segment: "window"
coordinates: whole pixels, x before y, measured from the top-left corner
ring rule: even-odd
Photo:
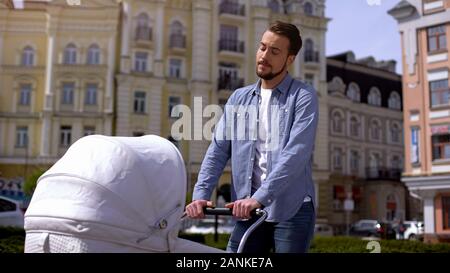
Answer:
[[[16,211],[15,210],[17,209],[17,205],[14,203],[4,199],[0,199],[0,212]]]
[[[170,59],[169,68],[169,77],[174,78],[181,78],[182,60],[178,59]]]
[[[22,84],[21,83],[20,88],[19,105],[25,106],[29,106],[31,101],[31,92],[32,88],[31,84]]]
[[[350,83],[349,87],[347,91],[347,97],[351,100],[356,102],[360,102],[360,90],[358,86],[354,83]]]
[[[350,122],[350,135],[354,137],[359,137],[360,133],[360,124],[357,118],[355,117],[351,117]]]
[[[97,84],[87,84],[86,88],[85,99],[85,104],[88,105],[96,105],[97,103],[97,88],[98,90]]]
[[[149,26],[149,18],[147,14],[143,13],[139,15],[137,20],[136,35],[136,40],[141,40],[148,41],[152,40],[152,30]]]
[[[276,13],[280,12],[280,5],[278,1],[276,0],[270,0],[268,4],[269,8],[273,11],[272,12]]]
[[[391,92],[388,102],[388,107],[392,109],[399,110],[401,109],[401,101],[400,96],[397,92],[393,91],[394,92]]]
[[[95,127],[93,126],[85,126],[84,129],[84,136],[94,135],[95,133]]]
[[[340,112],[337,112],[337,111],[333,113],[332,118],[332,131],[336,133],[343,133],[344,121],[343,117]]]
[[[377,106],[381,106],[381,94],[379,90],[376,88],[374,87],[370,90],[368,98],[368,103],[371,105]]]
[[[148,55],[146,52],[136,52],[135,55],[135,63],[134,70],[138,72],[145,72],[147,71],[147,67]]]
[[[20,126],[16,128],[16,148],[24,148],[28,146],[28,127],[24,126]]]
[[[448,79],[443,80],[432,81],[429,83],[430,89],[431,107],[436,107],[440,106],[449,105],[449,92]]]
[[[21,59],[21,65],[24,66],[33,66],[34,64],[34,49],[32,48],[33,47],[27,46],[23,49]]]
[[[309,73],[305,74],[305,82],[314,87],[314,74],[310,74]]]
[[[439,26],[431,27],[427,29],[428,43],[428,52],[431,52],[441,50],[445,50],[447,46],[446,43],[446,27],[445,25],[441,25]]]
[[[145,113],[146,111],[146,93],[141,91],[136,91],[134,95],[134,112],[137,113]]]
[[[242,78],[239,78],[239,68],[237,64],[233,63],[220,62],[219,65],[219,74],[218,89],[221,90],[225,89],[226,90],[234,90],[243,86],[244,82]]]
[[[419,128],[415,127],[411,128],[411,157],[410,159],[412,164],[418,164],[420,163],[419,148]]]
[[[435,135],[432,136],[432,146],[433,150],[432,154],[433,160],[446,159],[450,159],[450,134],[446,133],[445,134],[441,134]]]
[[[243,42],[238,41],[238,28],[237,26],[229,25],[221,25],[220,28],[220,33],[219,50],[223,50],[237,52],[243,52],[244,50],[244,46]]]
[[[450,196],[443,196],[442,199],[442,203],[443,223],[443,229],[450,229]]]
[[[371,134],[372,141],[373,140],[377,140],[377,141],[381,140],[381,126],[379,121],[377,120],[372,120],[370,128]]]
[[[170,29],[170,37],[169,46],[172,48],[185,48],[186,46],[186,40],[184,35],[183,34],[183,25],[179,21],[175,21],[171,24]]]
[[[336,170],[342,170],[342,163],[343,153],[341,148],[335,148],[333,152],[333,169]]]
[[[304,14],[311,16],[313,15],[313,6],[310,2],[306,2],[304,5]]]
[[[390,194],[387,196],[386,205],[386,219],[387,221],[391,221],[395,219],[396,217],[397,205],[396,198],[394,194]]]
[[[64,56],[63,63],[66,64],[76,64],[77,60],[77,49],[75,45],[71,43],[72,44],[67,45],[64,51]]]
[[[315,52],[314,49],[314,43],[311,39],[307,39],[305,42],[305,46],[304,61],[307,62],[317,62],[319,61],[318,52]]]
[[[73,104],[74,98],[74,92],[75,84],[73,83],[63,83],[63,86],[61,100],[61,104],[65,105],[69,105]]]
[[[397,170],[401,170],[402,168],[402,164],[400,156],[396,155],[394,155],[393,157],[392,155],[391,162],[391,168]]]
[[[181,103],[181,98],[179,97],[170,96],[169,99],[169,106],[168,113],[169,117],[173,117],[175,118],[179,117],[179,113],[178,111],[174,111],[173,115],[172,112],[173,108]]]
[[[99,45],[93,44],[95,45],[91,45],[88,50],[87,63],[91,65],[98,65],[100,62],[100,48],[97,46]]]
[[[350,153],[350,170],[352,174],[357,174],[359,170],[359,155],[358,151],[352,150]]]
[[[72,127],[70,126],[61,126],[60,129],[60,146],[63,147],[69,147],[71,143],[71,133]]]
[[[393,123],[391,129],[391,142],[395,143],[399,143],[400,141],[401,130],[400,126],[396,123]]]

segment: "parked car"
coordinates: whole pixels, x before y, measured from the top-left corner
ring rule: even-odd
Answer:
[[[383,239],[396,239],[396,233],[391,223],[383,222],[376,220],[364,219],[358,221],[351,226],[350,231],[350,235],[356,236],[379,237]]]
[[[423,222],[419,221],[404,221],[403,224],[404,229],[403,238],[398,232],[398,227],[396,227],[397,233],[397,239],[405,239],[414,240],[418,239],[418,237],[422,236],[424,232],[424,226]]]
[[[24,227],[24,213],[21,209],[21,207],[20,202],[17,201],[6,197],[0,196],[0,226],[6,226],[22,228]]]
[[[333,228],[332,226],[328,224],[318,223],[316,225],[315,223],[315,228],[314,235],[326,237],[332,236],[334,235]]]

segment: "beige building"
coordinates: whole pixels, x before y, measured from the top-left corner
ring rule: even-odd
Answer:
[[[450,240],[450,126],[449,78],[450,60],[448,55],[450,40],[450,0],[409,0],[402,1],[388,12],[398,21],[402,44],[403,62],[404,118],[405,142],[405,170],[402,179],[411,192],[419,196],[423,201],[425,231],[426,241]]]
[[[402,93],[401,76],[395,73],[395,61],[386,61],[378,62],[372,57],[361,59],[356,59],[352,51],[327,57],[328,103],[328,116],[330,121],[328,129],[329,169],[331,174],[328,183],[321,186],[319,197],[321,208],[318,213],[320,217],[328,220],[329,224],[334,225],[336,233],[343,233],[346,228],[346,222],[352,223],[360,219],[373,219],[381,221],[392,221],[410,219],[408,208],[409,202],[409,195],[400,179],[403,163],[403,132]],[[347,215],[345,206],[346,199],[353,200],[354,207]]]
[[[118,4],[113,1],[83,1],[83,6],[68,6],[64,0],[55,0],[48,3],[40,1],[27,1],[14,5],[12,1],[0,1],[0,176],[4,181],[13,180],[23,180],[38,166],[46,168],[55,162],[75,140],[85,135],[97,133],[111,135],[113,127],[115,54],[117,39],[117,28],[120,11]]]

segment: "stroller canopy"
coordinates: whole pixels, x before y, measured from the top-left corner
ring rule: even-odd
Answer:
[[[25,227],[27,234],[45,232],[67,235],[117,244],[119,252],[121,245],[141,251],[158,252],[209,252],[215,249],[178,238],[180,218],[184,209],[186,193],[186,173],[183,160],[177,148],[169,141],[158,136],[150,135],[139,137],[112,137],[97,135],[92,135],[80,139],[71,146],[62,158],[40,177],[29,207],[25,215]]]

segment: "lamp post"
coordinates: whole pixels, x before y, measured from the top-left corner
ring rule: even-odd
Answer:
[[[349,236],[350,224],[350,218],[351,214],[354,209],[354,201],[352,198],[352,192],[350,191],[348,192],[347,193],[347,197],[344,202],[344,208],[346,219],[346,235]]]

